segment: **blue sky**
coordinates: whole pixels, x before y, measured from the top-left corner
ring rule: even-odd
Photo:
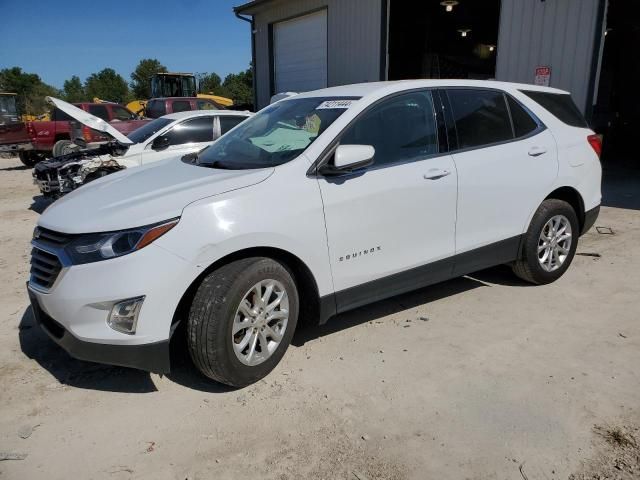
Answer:
[[[251,60],[250,25],[234,17],[232,7],[244,3],[246,0],[100,0],[66,1],[22,0],[0,0],[2,40],[0,44],[0,68],[19,66],[26,72],[39,74],[43,81],[61,89],[63,81],[77,74],[83,81],[90,74],[107,67],[113,68],[129,81],[131,72],[141,58],[156,58],[173,71],[194,72],[217,72],[223,79],[226,74],[246,70]]]

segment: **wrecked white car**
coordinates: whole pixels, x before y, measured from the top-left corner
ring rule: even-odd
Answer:
[[[92,149],[80,150],[61,156],[51,158],[36,164],[33,171],[34,181],[44,196],[57,198],[91,181],[117,171],[169,158],[180,158],[185,155],[199,151],[250,116],[250,112],[215,110],[188,111],[170,114],[154,120],[133,131],[126,137],[107,122],[61,100],[48,97],[49,101],[86,127],[110,136],[111,140]]]

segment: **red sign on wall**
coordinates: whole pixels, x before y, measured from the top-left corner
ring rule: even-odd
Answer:
[[[535,75],[534,84],[542,86],[549,86],[550,82],[551,68],[547,66],[540,66],[535,69]]]

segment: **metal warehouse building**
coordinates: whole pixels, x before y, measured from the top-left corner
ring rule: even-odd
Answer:
[[[304,91],[342,84],[414,78],[495,78],[499,80],[544,84],[571,91],[576,103],[597,128],[619,137],[636,129],[640,115],[640,96],[632,84],[640,77],[640,0],[257,0],[235,8],[236,16],[251,22],[255,97],[256,108],[266,106],[273,94],[288,91]]]

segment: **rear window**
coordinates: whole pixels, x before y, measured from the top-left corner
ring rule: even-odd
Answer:
[[[146,110],[146,116],[153,118],[157,118],[162,116],[166,114],[166,108],[164,100],[157,100],[155,101],[151,101],[147,103]]]
[[[560,94],[536,91],[532,91],[522,90],[522,92],[544,108],[564,123],[571,126],[583,128],[588,128],[588,124],[580,111],[573,101],[570,95],[566,94]]]
[[[190,111],[191,109],[191,105],[189,101],[174,101],[172,105],[172,109],[174,113],[186,111]]]
[[[103,105],[90,105],[89,108],[89,113],[104,120],[108,122],[110,120],[107,108]]]
[[[57,108],[54,108],[51,114],[51,120],[54,121],[70,121],[74,119],[61,110]]]

